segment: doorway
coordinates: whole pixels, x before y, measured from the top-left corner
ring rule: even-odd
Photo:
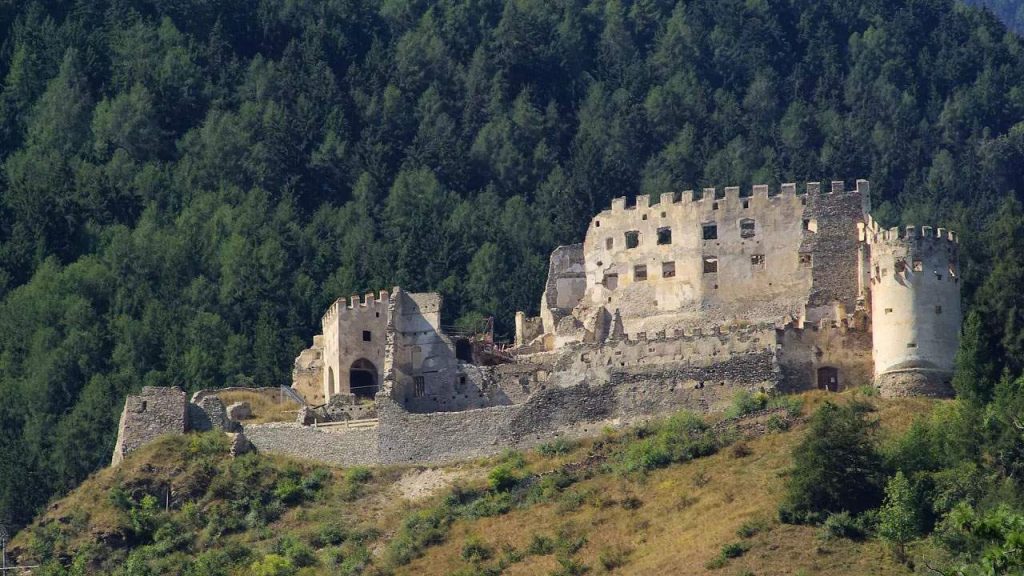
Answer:
[[[820,389],[835,392],[839,392],[838,378],[839,370],[834,367],[820,367],[817,371],[817,388]]]
[[[378,372],[375,366],[369,361],[365,359],[358,359],[352,365],[349,371],[349,391],[360,399],[366,399],[373,400],[378,390],[377,377]]]

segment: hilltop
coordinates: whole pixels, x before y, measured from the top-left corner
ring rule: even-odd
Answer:
[[[554,442],[534,451],[428,469],[415,467],[333,468],[273,456],[247,455],[232,459],[218,433],[169,437],[134,452],[120,466],[97,472],[66,497],[55,502],[13,541],[21,559],[47,562],[46,574],[65,574],[56,564],[70,566],[70,573],[157,574],[578,574],[584,573],[647,574],[910,574],[876,539],[823,538],[821,528],[779,524],[777,511],[790,468],[792,449],[808,431],[803,415],[826,400],[869,402],[880,422],[883,441],[905,431],[914,417],[928,414],[939,401],[920,399],[886,400],[863,395],[861,390],[837,395],[809,393],[773,412],[722,421],[684,443],[688,455],[654,463],[645,459],[653,441],[689,417],[682,416],[576,443]]]

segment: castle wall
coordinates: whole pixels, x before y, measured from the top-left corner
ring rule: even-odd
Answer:
[[[804,316],[805,305],[829,304],[837,298],[853,307],[858,293],[857,260],[858,222],[863,222],[867,182],[859,181],[857,190],[845,191],[840,181],[823,193],[817,183],[808,183],[805,194],[798,194],[796,185],[788,184],[773,195],[766,186],[755,186],[751,195],[741,197],[739,188],[706,189],[701,193],[665,194],[653,205],[646,195],[636,198],[636,206],[627,206],[624,197],[614,200],[611,208],[593,218],[584,243],[586,295],[574,314],[584,325],[593,308],[619,311],[626,334],[683,328],[710,327],[738,323],[772,323]]]
[[[944,229],[906,227],[880,231],[873,223],[867,232],[871,250],[871,280],[874,370],[878,385],[885,395],[949,395],[953,392],[949,383],[954,369],[954,360],[958,348],[961,319],[958,267],[958,250],[954,235]]]
[[[290,423],[253,424],[244,425],[244,434],[258,451],[285,455],[343,466],[367,465],[380,463],[378,448],[378,430],[372,427],[366,428],[332,429],[308,427]]]
[[[112,458],[112,466],[120,463],[127,454],[165,434],[181,434],[188,430],[188,400],[184,391],[176,387],[156,387],[146,386],[136,395],[129,395],[126,399],[125,404],[120,420],[118,434]]]
[[[350,389],[353,363],[362,358],[372,364],[376,372],[375,381],[378,387],[383,377],[383,353],[389,294],[382,290],[377,298],[370,292],[361,301],[357,294],[348,300],[340,299],[333,303],[322,318],[323,350],[323,382],[324,398],[329,399],[336,394],[360,393],[369,396],[370,389],[354,390]]]
[[[872,346],[872,337],[866,326],[851,329],[841,325],[837,326],[823,321],[818,324],[806,324],[803,329],[790,325],[777,331],[778,359],[781,371],[780,389],[785,392],[796,392],[825,387],[834,392],[871,384],[873,379]],[[818,372],[822,369],[836,369],[834,375],[837,380],[834,386],[829,380],[832,374],[829,370]]]

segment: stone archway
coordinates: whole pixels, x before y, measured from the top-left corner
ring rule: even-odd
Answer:
[[[349,387],[350,393],[354,394],[357,398],[373,400],[378,390],[378,384],[377,380],[378,374],[377,370],[373,363],[368,360],[362,358],[355,361],[350,368],[349,373]]]

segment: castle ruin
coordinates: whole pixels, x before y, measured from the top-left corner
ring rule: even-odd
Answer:
[[[949,396],[961,321],[956,234],[939,227],[880,228],[870,216],[869,182],[860,180],[849,190],[844,183],[768,186],[714,188],[661,195],[660,200],[619,198],[592,220],[582,244],[558,247],[552,254],[538,317],[515,316],[515,347],[499,353],[441,330],[441,296],[395,290],[335,301],[322,317],[322,331],[295,361],[292,387],[326,419],[360,417],[373,424],[367,427],[327,429],[299,424],[245,425],[246,434],[257,448],[342,464],[436,462],[490,454],[508,447],[530,446],[558,436],[583,436],[681,409],[709,412],[724,409],[737,390],[790,392],[816,388],[832,391],[873,384],[883,396]]]

